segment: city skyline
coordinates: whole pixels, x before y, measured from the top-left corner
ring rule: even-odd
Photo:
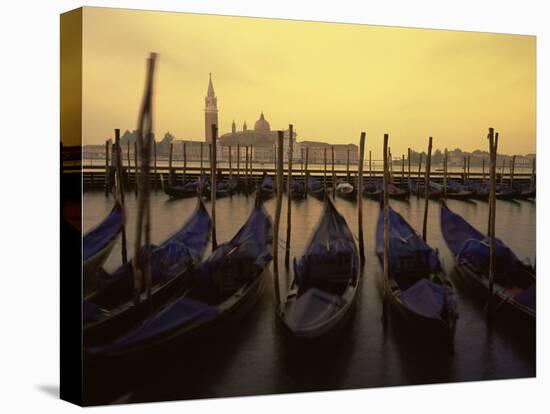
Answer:
[[[204,140],[204,102],[210,72],[214,81],[218,103],[218,122],[220,135],[231,131],[231,123],[252,125],[262,111],[269,118],[272,130],[286,129],[291,122],[298,133],[298,141],[323,141],[334,144],[358,143],[360,131],[367,131],[367,148],[379,155],[383,133],[389,133],[393,154],[405,153],[408,146],[419,152],[425,150],[428,136],[434,136],[434,147],[471,151],[485,148],[487,128],[491,126],[500,132],[499,154],[526,154],[535,152],[535,36],[525,36],[308,22],[109,9],[84,8],[83,65],[86,69],[83,74],[83,144],[99,144],[112,135],[113,128],[125,129],[136,124],[144,78],[145,59],[150,50],[160,53],[156,84],[155,107],[155,132],[159,138],[168,130],[179,139]]]

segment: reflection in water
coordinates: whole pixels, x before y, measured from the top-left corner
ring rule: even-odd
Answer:
[[[217,338],[207,339],[199,349],[186,349],[182,346],[173,346],[156,357],[132,366],[97,366],[86,388],[89,399],[99,403],[118,401],[130,402],[230,396],[444,382],[535,376],[535,334],[515,326],[514,321],[497,319],[487,324],[482,301],[463,285],[453,270],[453,260],[439,229],[439,205],[435,202],[429,202],[428,242],[439,250],[443,265],[457,285],[460,311],[453,354],[447,353],[443,344],[428,340],[389,313],[385,330],[382,321],[381,270],[374,253],[374,233],[380,205],[376,201],[364,200],[364,224],[366,263],[357,303],[352,316],[335,334],[325,340],[296,343],[285,336],[275,317],[272,275],[268,273],[265,292],[252,312]],[[535,259],[535,202],[513,202],[497,200],[496,235],[510,246],[520,258]],[[170,201],[162,192],[151,194],[152,242],[162,241],[186,221],[193,212],[197,200],[187,199]],[[301,254],[307,245],[322,213],[322,202],[311,197],[293,204],[291,259]],[[254,197],[235,196],[217,200],[217,237],[220,242],[230,239],[245,221],[253,205]],[[99,192],[85,192],[83,207],[83,230],[89,229],[110,211],[113,201]],[[483,232],[487,227],[488,203],[449,200],[447,205]],[[409,202],[390,201],[393,208],[418,230],[422,227],[424,200],[412,197]],[[357,235],[357,211],[355,203],[337,198],[335,205],[347,221],[353,233]],[[136,197],[128,193],[128,240],[133,241]],[[112,271],[120,264],[120,246],[116,245],[106,263],[105,268]],[[280,254],[281,291],[285,292],[293,275],[284,271],[284,254]],[[286,235],[286,202],[283,202],[280,235]],[[273,199],[266,202],[266,209],[273,215],[276,203]],[[284,250],[284,240],[279,244]]]

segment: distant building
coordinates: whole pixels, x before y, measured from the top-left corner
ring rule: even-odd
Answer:
[[[205,98],[205,140],[208,144],[212,142],[212,124],[218,126],[218,117],[217,98],[215,95],[211,74],[210,73],[207,95]]]

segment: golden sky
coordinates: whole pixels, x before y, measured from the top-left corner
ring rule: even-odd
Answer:
[[[243,121],[251,128],[262,110],[273,129],[283,129],[293,122],[299,140],[322,140],[333,143],[358,143],[361,130],[367,131],[367,149],[381,155],[382,133],[389,133],[393,156],[398,156],[409,148],[426,150],[428,136],[433,136],[435,148],[487,149],[487,128],[491,126],[500,132],[499,153],[525,154],[535,151],[536,115],[536,40],[534,36],[525,36],[263,19],[97,8],[85,8],[83,24],[83,144],[100,144],[113,135],[113,128],[135,129],[144,85],[146,58],[151,51],[159,53],[154,106],[155,133],[162,137],[167,130],[182,139],[204,140],[204,100],[211,71],[218,101],[220,134],[230,131],[233,118],[241,130]]]

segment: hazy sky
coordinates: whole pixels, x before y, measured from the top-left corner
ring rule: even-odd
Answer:
[[[273,129],[283,129],[293,122],[299,140],[322,140],[334,143],[358,143],[361,130],[367,131],[367,149],[381,155],[383,132],[389,133],[393,156],[398,156],[409,148],[426,150],[428,136],[434,136],[434,148],[487,149],[486,134],[490,125],[500,132],[499,152],[524,154],[535,151],[536,37],[356,25],[245,18],[93,8],[84,10],[83,71],[83,140],[85,144],[99,144],[113,135],[113,128],[135,129],[145,79],[145,61],[150,51],[159,52],[154,109],[156,135],[161,136],[168,130],[181,139],[204,139],[204,100],[211,71],[218,101],[220,134],[230,131],[233,118],[240,130],[245,119],[250,129],[262,110]]]

